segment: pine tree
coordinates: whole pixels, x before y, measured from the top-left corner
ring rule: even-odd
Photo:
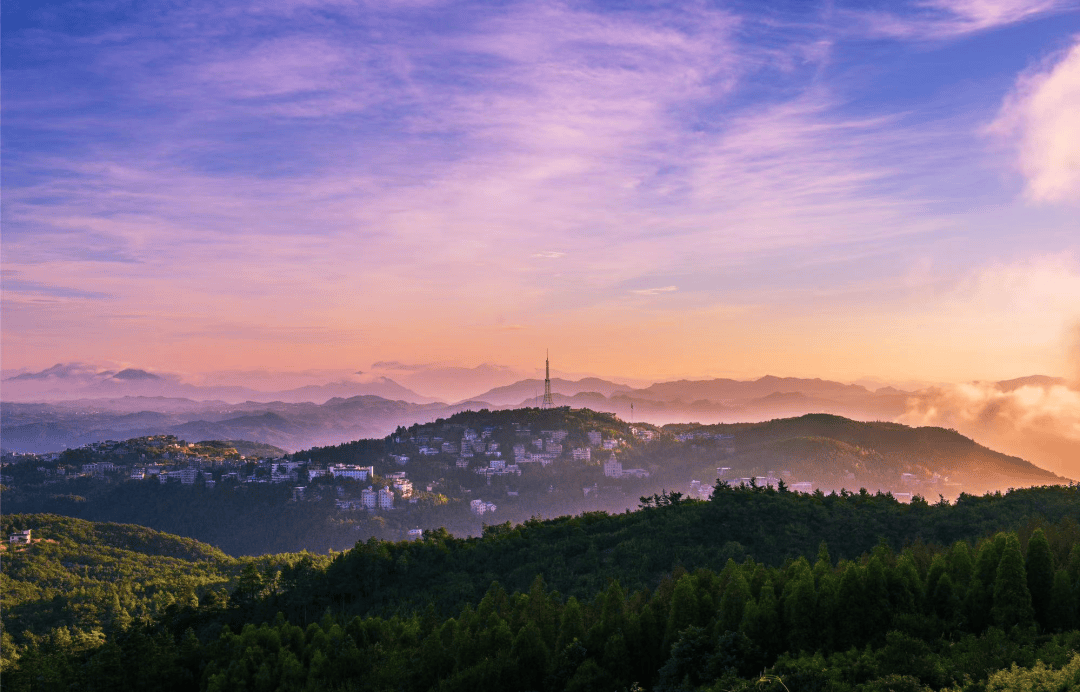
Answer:
[[[603,597],[601,610],[600,631],[600,645],[616,633],[625,630],[625,593],[617,580],[612,580]]]
[[[864,619],[867,615],[865,604],[862,570],[861,566],[851,563],[846,563],[841,576],[838,597],[838,603],[839,611],[837,619],[837,647],[843,649],[860,644],[864,639]]]
[[[776,655],[783,650],[784,644],[781,640],[781,624],[775,592],[771,579],[761,587],[758,599],[750,602],[744,611],[744,619],[740,629],[769,655]]]
[[[975,632],[980,632],[993,623],[992,613],[993,597],[998,566],[1006,540],[1005,533],[999,533],[994,539],[984,542],[979,551],[965,599],[965,609],[966,619],[971,630]]]
[[[945,572],[938,581],[931,599],[935,613],[945,622],[948,628],[954,627],[959,616],[961,603],[956,593],[951,576]]]
[[[816,593],[812,576],[808,571],[804,571],[786,585],[784,592],[784,614],[791,648],[795,651],[815,651],[819,646],[816,606]]]
[[[925,597],[930,600],[935,593],[937,584],[943,575],[947,573],[948,569],[948,564],[946,556],[942,554],[937,554],[933,559],[925,581]]]
[[[1052,610],[1053,606],[1052,593],[1054,578],[1054,569],[1053,558],[1048,541],[1042,529],[1038,528],[1033,533],[1029,541],[1026,562],[1027,583],[1030,593],[1036,620],[1040,627],[1045,630],[1051,626]]]
[[[1015,535],[1009,534],[1006,539],[994,582],[992,616],[995,625],[1007,631],[1015,626],[1026,627],[1034,623],[1034,614],[1031,603],[1031,597],[1027,584],[1025,565],[1019,542]]]
[[[549,651],[543,640],[541,632],[536,623],[530,621],[519,632],[513,643],[511,654],[516,661],[514,668],[518,676],[518,688],[524,690],[540,690],[548,673],[549,662]]]
[[[814,566],[815,579],[825,574],[831,573],[833,565],[826,541],[822,540],[819,545],[816,560]]]
[[[537,575],[530,588],[527,614],[529,620],[537,624],[544,642],[549,646],[554,645],[558,627],[556,613],[552,603],[548,596],[545,583],[541,574]]]
[[[974,562],[970,548],[965,541],[956,541],[950,549],[947,559],[948,569],[955,588],[966,589],[969,584],[974,568]]]
[[[679,632],[696,621],[698,613],[696,590],[693,577],[685,573],[678,581],[673,592],[666,625],[663,649],[665,657],[671,646],[678,638]]]
[[[892,577],[890,581],[890,599],[896,611],[902,613],[911,613],[918,612],[923,599],[922,586],[918,572],[913,559],[910,555],[904,554],[897,561],[896,567],[891,571]]]
[[[1056,572],[1051,592],[1051,599],[1050,619],[1048,625],[1049,630],[1064,632],[1077,628],[1077,600],[1067,570],[1061,569]]]
[[[882,559],[876,554],[869,562],[866,569],[865,587],[867,611],[866,630],[877,635],[882,635],[888,630],[891,623],[892,612],[891,614],[887,579]]]
[[[718,626],[719,630],[716,634],[721,634],[725,631],[737,631],[743,617],[743,612],[750,595],[749,585],[741,572],[737,572],[728,583],[720,600]]]
[[[839,579],[831,572],[820,577],[817,582],[817,635],[821,648],[828,650],[834,649],[837,638],[837,612],[844,606],[839,601]]]
[[[556,648],[561,652],[575,640],[584,641],[586,634],[580,603],[575,597],[571,596],[563,608]]]

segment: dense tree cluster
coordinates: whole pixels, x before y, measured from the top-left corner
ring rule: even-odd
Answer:
[[[10,689],[315,690],[761,690],[981,690],[1068,689],[1080,684],[1080,528],[1075,488],[1041,488],[948,503],[900,505],[886,496],[851,494],[813,497],[762,489],[738,490],[721,487],[710,502],[687,501],[672,493],[653,498],[642,511],[488,527],[482,539],[455,539],[441,531],[418,543],[365,542],[324,565],[312,557],[238,565],[228,597],[189,599],[77,642],[62,628],[29,642],[4,672]],[[761,556],[753,557],[714,538],[701,554],[686,550],[695,540],[736,523],[762,525]]]
[[[483,538],[456,538],[437,530],[418,543],[367,541],[337,556],[326,570],[310,576],[303,589],[276,597],[259,616],[270,619],[278,609],[292,619],[301,609],[309,611],[330,607],[342,616],[390,615],[434,606],[439,614],[448,615],[465,603],[477,603],[495,579],[511,590],[526,590],[537,573],[563,594],[587,599],[614,578],[633,591],[652,588],[674,568],[723,570],[729,558],[741,562],[749,557],[775,567],[792,558],[814,559],[821,541],[826,541],[835,558],[853,560],[884,542],[893,550],[925,550],[924,544],[951,545],[960,539],[971,544],[998,531],[1016,531],[1025,547],[1038,517],[1055,525],[1051,536],[1058,564],[1067,559],[1067,546],[1080,540],[1080,529],[1071,523],[1080,518],[1080,487],[1057,487],[1022,490],[980,497],[964,496],[955,504],[900,503],[888,496],[857,493],[807,495],[764,488],[740,489],[721,486],[709,502],[684,500],[676,493],[664,494],[646,510],[613,515],[600,512],[543,521],[533,519],[515,527],[506,524],[485,527]]]

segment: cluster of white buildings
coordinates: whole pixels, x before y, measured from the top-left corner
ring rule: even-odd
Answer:
[[[97,462],[93,463],[83,464],[80,471],[84,474],[96,476],[102,476],[106,473],[110,473],[116,471],[117,469],[116,465],[110,462]]]
[[[412,497],[414,490],[413,484],[407,477],[406,472],[400,471],[390,473],[385,476],[386,480],[391,483],[392,487],[399,492],[402,497],[406,499]]]
[[[708,440],[731,440],[736,437],[732,434],[723,434],[715,432],[703,431],[692,431],[678,434],[675,436],[678,441],[682,442]]]
[[[627,478],[648,478],[650,474],[647,470],[638,468],[624,469],[620,459],[619,461],[613,451],[604,465],[604,476],[616,479]]]
[[[496,511],[497,506],[480,499],[470,501],[470,509],[472,513],[478,516],[482,516],[484,514]]]
[[[479,467],[475,469],[475,473],[488,477],[497,476],[514,475],[521,476],[521,467],[517,464],[513,464],[507,465],[504,459],[491,459],[487,467]]]
[[[356,510],[360,509],[375,510],[394,510],[395,497],[393,491],[385,487],[375,490],[372,485],[361,491],[360,499],[341,499],[335,500],[335,504],[339,510]]]

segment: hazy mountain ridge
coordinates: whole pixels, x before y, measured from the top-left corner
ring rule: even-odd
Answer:
[[[3,396],[5,401],[58,402],[68,400],[135,398],[169,398],[203,400],[217,400],[239,403],[246,401],[304,403],[323,403],[332,398],[373,395],[392,400],[403,400],[415,403],[435,403],[437,399],[424,396],[384,376],[369,376],[278,390],[263,390],[237,385],[198,385],[182,381],[175,375],[151,373],[141,369],[129,368],[117,372],[95,369],[89,365],[75,363],[56,365],[39,372],[23,373],[3,379]]]
[[[779,472],[784,469],[824,485],[847,486],[855,482],[868,487],[869,478],[895,488],[901,474],[911,474],[910,485],[902,489],[917,493],[951,495],[961,488],[968,492],[981,492],[997,488],[1063,483],[1070,480],[1020,458],[992,450],[953,430],[933,427],[912,427],[898,423],[857,421],[833,415],[810,414],[802,416],[755,423],[705,426],[669,425],[664,429],[676,433],[704,433],[734,435],[739,443],[728,465],[737,469],[768,466]],[[854,476],[851,481],[844,481],[848,471]]]
[[[269,393],[242,388],[184,385],[191,396],[174,396],[160,391],[176,384],[164,379],[116,380],[114,371],[88,372],[89,365],[69,364],[6,378],[0,408],[4,449],[16,451],[55,451],[89,442],[152,434],[254,439],[291,450],[386,434],[398,426],[444,417],[458,411],[533,406],[543,390],[542,379],[524,379],[451,404],[431,401],[377,373],[356,373],[368,382],[340,382]],[[881,420],[954,428],[996,449],[1032,460],[1061,474],[1074,472],[1070,462],[1080,445],[1068,422],[1072,410],[1080,419],[1080,393],[1060,378],[1036,375],[997,382],[935,387],[911,392],[890,387],[870,388],[827,380],[768,376],[754,380],[712,379],[662,382],[636,389],[611,380],[589,377],[576,380],[554,377],[552,387],[555,404],[608,412],[627,420],[663,425],[691,421],[710,423],[754,422],[821,412],[859,420]],[[82,382],[87,377],[105,378],[124,391],[143,388],[143,395],[113,396],[100,388],[78,389],[79,398],[49,403],[13,403],[12,383],[67,378]],[[425,370],[389,363],[380,372],[398,371],[419,377]],[[441,368],[432,371],[464,378],[472,370]],[[478,369],[485,375],[505,376],[507,372],[491,367]],[[228,401],[230,395],[256,393],[258,397]],[[371,387],[383,387],[383,393],[349,393]],[[279,418],[262,415],[273,411]]]

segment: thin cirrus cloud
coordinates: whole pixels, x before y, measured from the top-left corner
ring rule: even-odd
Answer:
[[[890,6],[888,10],[867,9],[863,7],[857,9],[845,8],[840,13],[850,20],[849,30],[866,37],[881,37],[921,41],[935,41],[948,40],[1013,24],[1076,9],[1075,0],[924,0],[904,5]]]
[[[303,343],[318,338],[317,321],[342,325],[334,334],[365,333],[370,316],[393,306],[394,320],[370,358],[440,359],[453,354],[418,350],[414,342],[446,332],[447,324],[486,324],[502,313],[535,330],[621,303],[627,294],[670,297],[650,304],[729,312],[766,301],[797,305],[801,289],[792,277],[819,271],[827,295],[875,282],[886,257],[899,257],[885,272],[905,272],[912,244],[933,253],[933,238],[964,235],[970,195],[1009,197],[983,165],[980,115],[912,118],[911,106],[850,107],[859,79],[876,69],[856,48],[863,39],[889,36],[902,56],[906,42],[961,41],[964,36],[1068,12],[1068,3],[940,0],[889,7],[889,12],[820,8],[761,13],[745,6],[613,11],[581,4],[513,3],[498,7],[405,3],[360,7],[347,3],[197,4],[153,12],[136,9],[114,24],[74,37],[42,17],[31,31],[6,20],[4,42],[30,59],[5,60],[4,266],[42,287],[61,271],[74,301],[107,303],[19,316],[28,331],[51,319],[56,334],[81,327],[89,347],[108,348],[107,329],[134,337],[152,326],[114,315],[201,315],[213,329],[173,329],[173,337],[195,346],[251,333],[287,344],[294,322]],[[1019,82],[992,129],[1017,149],[1030,200],[1065,203],[1075,187],[1066,150],[1047,145],[1068,139],[1060,107],[1072,105],[1075,51]],[[92,301],[107,273],[110,301]],[[650,287],[656,276],[677,277],[680,284]],[[733,275],[758,277],[733,288]],[[32,356],[7,349],[4,360]],[[89,11],[72,4],[58,14]]]
[[[677,291],[678,287],[670,284],[669,286],[631,290],[631,293],[643,296],[654,296]]]

